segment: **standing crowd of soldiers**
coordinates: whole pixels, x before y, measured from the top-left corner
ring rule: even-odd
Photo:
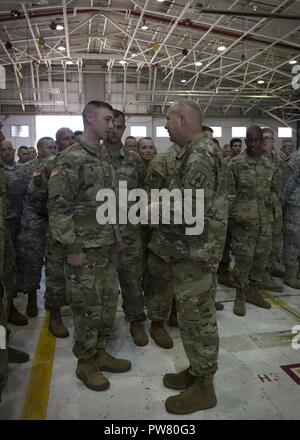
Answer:
[[[166,128],[173,144],[166,152],[158,154],[152,138],[127,137],[123,146],[122,139],[126,127],[124,114],[102,101],[90,101],[83,110],[83,132],[73,132],[68,128],[58,129],[55,140],[46,136],[37,141],[37,156],[25,146],[18,149],[19,163],[15,162],[14,146],[0,134],[0,325],[7,330],[7,322],[17,325],[26,325],[29,319],[17,310],[14,299],[19,291],[27,295],[26,315],[30,317],[38,316],[37,294],[44,260],[46,277],[45,308],[49,313],[49,329],[55,337],[64,338],[70,335],[62,320],[61,308],[68,304],[72,309],[74,328],[74,354],[77,359],[76,375],[90,390],[101,391],[109,388],[109,381],[103,372],[122,373],[131,369],[131,361],[112,356],[106,349],[106,340],[111,335],[117,310],[118,296],[121,292],[123,310],[136,346],[145,346],[149,340],[144,323],[147,318],[150,322],[150,336],[158,346],[168,349],[173,348],[173,341],[165,326],[165,322],[178,327],[189,365],[183,372],[166,374],[163,379],[164,386],[181,392],[165,401],[166,410],[179,415],[214,407],[217,403],[213,381],[218,365],[219,338],[216,314],[224,306],[216,300],[217,282],[237,289],[233,312],[240,317],[246,314],[246,302],[267,309],[272,306],[261,294],[262,288],[280,292],[282,288],[271,276],[281,276],[287,285],[299,289],[300,223],[300,156],[284,141],[280,154],[274,148],[274,132],[254,126],[248,128],[245,141],[246,149],[242,152],[242,140],[234,138],[222,150],[212,137],[212,130],[202,124],[201,109],[192,101],[182,101],[172,105],[167,112]],[[144,188],[149,196],[148,215],[157,209],[157,202],[151,202],[152,190],[192,190],[192,204],[195,209],[197,190],[204,190],[204,226],[202,234],[186,235],[186,224],[145,225],[115,222],[100,224],[96,218],[99,190],[112,189],[118,195],[119,182],[126,182],[128,191]],[[29,355],[16,349],[0,346],[0,396],[7,379],[7,362],[19,363],[28,361]],[[231,258],[234,254],[234,268],[230,268]],[[171,203],[170,208],[173,214],[175,208]]]

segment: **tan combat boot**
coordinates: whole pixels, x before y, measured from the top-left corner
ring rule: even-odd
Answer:
[[[188,368],[184,370],[177,374],[171,373],[164,375],[163,379],[163,383],[165,387],[172,389],[179,390],[184,390],[191,386],[194,382],[196,378],[196,376],[191,375],[189,371],[189,366]]]
[[[102,391],[106,390],[109,386],[109,382],[103,374],[99,370],[96,364],[95,357],[86,360],[84,359],[79,359],[77,364],[76,373],[77,378],[81,380],[85,385],[88,388],[94,391]]]
[[[286,271],[284,279],[284,283],[289,286],[296,289],[300,289],[300,279],[297,278],[297,274],[298,266],[296,265],[294,266],[288,266],[286,267]]]
[[[111,355],[104,350],[106,349],[101,349],[97,354],[95,360],[96,358],[96,363],[99,370],[102,371],[106,371],[114,373],[120,373],[129,371],[131,368],[131,363],[129,360],[121,359],[116,358]]]
[[[173,348],[173,341],[172,339],[164,327],[164,325],[163,321],[152,321],[150,329],[150,335],[157,345],[163,348],[169,349]]]
[[[167,399],[165,403],[166,410],[171,413],[184,415],[186,414],[190,414],[196,411],[204,410],[215,407],[217,403],[217,399],[215,393],[211,376],[206,378],[200,377],[195,377],[193,384],[187,389],[176,396],[172,396]]]
[[[264,298],[260,292],[256,289],[250,289],[246,294],[246,300],[247,302],[255,305],[261,308],[268,309],[272,308],[271,307],[271,304],[267,301]]]
[[[178,327],[178,321],[177,316],[176,303],[175,299],[173,299],[172,304],[171,311],[169,316],[169,320],[168,322],[170,326],[174,327]]]
[[[11,303],[10,309],[8,312],[8,322],[18,326],[23,326],[28,324],[28,319],[22,314],[18,311],[14,305],[13,300]]]
[[[282,292],[283,290],[283,286],[275,282],[271,276],[269,272],[265,272],[262,279],[260,287],[262,289],[270,290],[274,292]]]
[[[233,312],[238,316],[244,316],[246,313],[246,306],[245,308],[246,300],[245,291],[237,288],[236,291],[236,296],[234,304]]]
[[[134,342],[137,346],[144,346],[148,344],[148,337],[146,333],[145,332],[142,322],[138,321],[133,321],[131,322],[130,323],[130,334],[132,335]]]
[[[28,293],[28,301],[26,310],[26,314],[30,317],[35,317],[38,315],[37,298],[37,293],[35,292],[30,292],[32,293]]]
[[[54,310],[50,311],[49,324],[49,329],[52,334],[56,337],[59,338],[65,338],[69,336],[69,332],[68,330],[62,322],[61,313],[60,309],[58,310]]]

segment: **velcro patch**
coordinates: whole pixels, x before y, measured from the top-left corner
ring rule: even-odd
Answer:
[[[198,172],[196,172],[192,179],[191,178],[190,184],[197,189],[203,188],[202,187],[207,177],[204,173],[203,175],[199,170]]]
[[[57,167],[53,169],[51,173],[50,178],[55,176],[59,174],[59,168]]]
[[[41,175],[40,174],[40,172],[38,171],[34,171],[33,173],[33,177]]]
[[[157,163],[153,168],[154,171],[160,175],[164,177],[164,173],[163,166],[159,163]]]

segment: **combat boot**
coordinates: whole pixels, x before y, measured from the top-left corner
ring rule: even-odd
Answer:
[[[220,311],[224,310],[224,305],[220,302],[216,301],[214,304],[216,311]]]
[[[236,296],[234,304],[233,312],[238,316],[244,316],[246,313],[246,300],[245,291],[237,288],[236,291]]]
[[[69,336],[69,332],[68,330],[62,322],[61,313],[60,309],[56,310],[54,310],[50,311],[49,324],[49,330],[55,337],[60,338],[65,338]]]
[[[37,293],[35,292],[30,292],[32,293],[28,293],[28,301],[26,310],[26,314],[30,317],[35,317],[38,315],[37,298]]]
[[[233,280],[229,271],[227,270],[220,270],[219,268],[218,279],[218,283],[224,285],[228,287],[233,288],[235,287]]]
[[[135,344],[138,346],[144,346],[148,344],[148,337],[145,331],[141,321],[131,321],[130,324],[130,334],[131,334]]]
[[[196,378],[196,376],[191,375],[189,371],[189,366],[188,368],[184,370],[177,374],[171,373],[165,374],[163,378],[163,382],[164,386],[171,389],[180,390],[184,390],[190,387],[194,382]]]
[[[8,347],[8,363],[16,364],[28,362],[30,358],[28,354],[27,353],[20,350],[15,349],[11,347]]]
[[[177,395],[168,398],[165,403],[166,410],[171,413],[184,415],[186,414],[190,414],[196,411],[204,410],[215,407],[217,404],[217,400],[211,376],[206,378],[201,377],[196,377],[192,385],[184,391]]]
[[[246,300],[247,302],[255,305],[261,308],[268,309],[272,308],[271,307],[271,305],[268,301],[267,302],[259,291],[254,289],[250,289],[246,294]]]
[[[23,326],[28,324],[28,320],[27,317],[22,314],[18,311],[14,305],[13,301],[12,300],[8,316],[8,322],[18,326]]]
[[[297,269],[298,269],[297,265],[293,266],[287,266],[286,269],[286,273],[283,281],[284,281],[285,284],[291,287],[296,289],[300,289],[300,279],[297,279]]]
[[[285,268],[283,264],[279,262],[277,262],[273,264],[270,272],[271,276],[275,277],[282,278],[285,276]]]
[[[109,382],[105,376],[100,372],[96,364],[95,358],[91,358],[86,360],[84,359],[79,359],[77,364],[76,373],[77,378],[81,380],[86,386],[88,388],[94,391],[102,391],[106,390],[109,386]]]
[[[102,371],[106,371],[114,373],[120,373],[129,371],[131,368],[131,363],[129,360],[121,359],[116,358],[111,355],[104,350],[106,349],[101,349],[97,354],[95,360],[96,358],[96,364],[99,370]]]
[[[173,341],[172,339],[164,327],[164,325],[163,321],[152,321],[151,324],[150,331],[150,335],[157,345],[163,348],[169,349],[173,348]]]
[[[168,322],[170,326],[174,327],[178,327],[178,321],[177,316],[176,303],[175,299],[173,299],[172,304],[171,311],[169,316],[169,320]]]
[[[270,273],[269,272],[265,272],[262,278],[261,284],[260,285],[260,289],[264,289],[269,290],[276,292],[282,292],[283,290],[283,285],[280,285],[275,282],[270,275]]]

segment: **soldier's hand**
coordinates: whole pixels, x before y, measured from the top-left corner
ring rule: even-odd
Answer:
[[[84,265],[86,261],[86,255],[83,253],[78,254],[80,255],[70,255],[67,259],[67,263],[73,267],[80,267]]]
[[[248,219],[244,219],[241,223],[247,230],[254,229],[255,229],[255,227],[252,222]]]

